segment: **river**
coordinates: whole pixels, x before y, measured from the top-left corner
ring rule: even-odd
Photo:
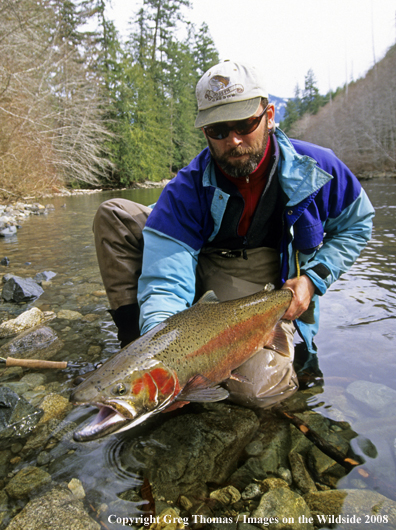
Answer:
[[[353,448],[360,455],[363,451],[368,469],[375,469],[383,481],[376,489],[384,495],[396,487],[396,381],[395,335],[396,331],[396,179],[374,179],[362,182],[376,210],[372,239],[351,270],[332,286],[321,301],[321,317],[320,330],[316,340],[320,368],[324,376],[323,391],[312,397],[311,406],[324,417],[348,421],[359,435]],[[49,199],[56,209],[47,215],[33,216],[24,222],[17,235],[0,241],[0,258],[7,256],[11,265],[0,270],[4,274],[9,272],[25,277],[33,277],[37,272],[54,271],[56,275],[41,297],[32,304],[44,310],[68,309],[98,316],[94,326],[71,323],[54,326],[65,345],[55,358],[79,362],[83,368],[53,373],[47,377],[61,384],[62,391],[79,372],[92,368],[92,363],[107,359],[119,350],[115,327],[107,311],[108,307],[96,261],[92,232],[92,219],[99,204],[109,198],[120,196],[145,204],[155,203],[160,191],[156,189],[101,193],[89,195]],[[86,489],[93,488],[98,499],[108,504],[118,492],[139,483],[139,474],[121,469],[118,457],[122,438],[114,437],[87,445],[73,443],[69,438],[62,442],[57,458],[49,468],[53,480],[67,480],[76,476],[82,480]],[[85,409],[75,409],[68,414],[68,420],[79,422],[91,413]],[[0,316],[3,320],[7,312],[18,314],[27,307],[1,304]],[[354,487],[355,477],[346,476],[338,483],[339,488]],[[358,382],[361,386],[360,397],[350,391],[346,398],[346,390]],[[369,455],[361,448],[365,443],[374,448]],[[379,396],[384,400],[382,408],[378,403]]]

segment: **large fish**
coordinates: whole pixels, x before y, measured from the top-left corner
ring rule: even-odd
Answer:
[[[227,398],[229,393],[218,384],[230,378],[238,379],[237,368],[263,347],[272,348],[289,356],[286,337],[279,330],[277,324],[289,307],[293,293],[287,289],[269,291],[264,289],[258,293],[235,300],[219,302],[212,291],[208,292],[192,307],[170,317],[127,346],[92,373],[73,391],[70,400],[75,404],[89,404],[99,408],[99,412],[91,423],[73,434],[76,441],[84,441],[123,431],[138,425],[152,415],[164,410],[176,401],[218,401]]]

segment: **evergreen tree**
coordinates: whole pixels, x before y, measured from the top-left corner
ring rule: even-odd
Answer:
[[[204,22],[194,36],[193,52],[198,74],[198,78],[200,77],[212,66],[219,63],[219,55],[209,31],[208,25]]]
[[[284,132],[289,132],[293,123],[297,121],[301,116],[301,108],[300,89],[298,84],[296,84],[294,94],[294,98],[291,98],[287,101],[285,109],[284,117],[281,123],[280,122],[280,127],[286,131]]]
[[[196,155],[200,149],[200,138],[199,131],[195,130],[194,125],[196,113],[195,84],[196,86],[196,72],[194,59],[187,46],[176,42],[170,42],[169,55],[172,59],[169,66],[167,84],[167,90],[169,95],[167,99],[169,122],[170,139],[169,168],[171,174],[189,163]]]
[[[319,93],[319,91],[316,85],[316,79],[313,70],[309,69],[305,77],[305,84],[304,89],[302,94],[301,105],[301,115],[306,114],[304,113],[316,114],[322,104],[322,99]]]
[[[297,99],[290,98],[286,104],[285,110],[284,117],[281,123],[280,122],[280,127],[287,133],[291,128],[292,124],[298,120],[300,116],[299,113],[299,105]]]

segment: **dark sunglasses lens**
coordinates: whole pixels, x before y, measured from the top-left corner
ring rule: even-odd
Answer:
[[[204,129],[206,133],[210,138],[215,139],[223,139],[227,137],[229,133],[229,128],[223,124],[214,124],[216,125],[209,126]]]
[[[235,131],[239,135],[247,135],[255,131],[258,127],[264,114],[267,111],[268,105],[267,105],[261,114],[258,116],[239,121],[235,126],[230,127],[223,123],[216,124],[208,126],[204,128],[205,132],[210,138],[220,140],[227,138],[231,130]]]
[[[251,133],[255,131],[257,128],[261,120],[261,117],[254,117],[256,118],[251,118],[242,122],[234,127],[234,129],[238,135],[246,135]]]

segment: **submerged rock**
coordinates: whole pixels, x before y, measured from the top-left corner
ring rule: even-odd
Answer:
[[[184,414],[172,418],[157,429],[144,442],[134,441],[131,447],[126,446],[121,456],[122,463],[125,467],[129,459],[136,459],[145,466],[145,474],[152,487],[155,498],[162,496],[174,502],[181,495],[207,496],[208,492],[207,483],[222,484],[235,469],[240,454],[251,439],[259,426],[258,418],[251,410],[223,403],[217,403],[207,407],[211,409],[198,414]]]
[[[241,495],[239,491],[233,486],[230,485],[225,487],[218,490],[212,491],[210,494],[210,498],[214,499],[220,502],[221,504],[226,505],[232,504],[239,501],[241,499]]]
[[[354,490],[343,490],[346,495],[342,508],[341,515],[354,515],[362,517],[361,522],[366,526],[374,528],[389,529],[396,529],[396,502],[374,491],[366,490]],[[342,524],[342,530],[347,530],[356,529],[356,523],[350,522],[346,522]]]
[[[0,348],[0,356],[5,357],[9,356],[19,358],[37,358],[43,360],[51,359],[63,346],[63,342],[58,337],[55,331],[51,328],[47,326],[38,326],[30,329],[22,333]]]
[[[258,507],[252,514],[252,518],[258,520],[261,527],[271,530],[313,530],[314,527],[312,523],[307,522],[311,516],[311,512],[305,501],[301,496],[289,489],[283,481],[284,486],[278,487],[271,487],[268,492],[263,495],[261,499]]]
[[[68,488],[73,494],[76,498],[81,499],[85,498],[85,491],[81,482],[79,479],[73,478],[68,484]]]
[[[58,319],[75,320],[79,320],[83,318],[83,316],[80,312],[70,310],[62,309],[57,313],[57,317]]]
[[[396,412],[396,391],[386,385],[359,380],[348,385],[346,392],[354,397],[359,402],[369,407],[373,412],[378,413],[382,416],[388,416]]]
[[[338,515],[341,513],[343,504],[346,496],[345,492],[341,490],[328,490],[326,491],[321,491],[311,492],[305,495],[304,498],[311,511],[312,515],[323,514],[333,514]]]
[[[34,281],[40,285],[44,281],[46,282],[51,280],[52,278],[56,276],[56,273],[55,273],[51,271],[42,271],[44,272],[37,273],[34,278]]]
[[[183,522],[178,513],[172,508],[167,508],[161,512],[157,517],[155,522],[151,524],[149,530],[182,530],[186,527]]]
[[[40,420],[40,424],[45,423],[52,419],[63,420],[66,415],[73,407],[69,400],[62,396],[58,394],[48,394],[40,403],[40,408],[44,411],[44,415]]]
[[[308,493],[317,490],[314,481],[309,472],[305,464],[304,459],[302,455],[294,451],[289,454],[289,458],[293,480],[296,485],[302,493]]]
[[[45,529],[58,530],[72,529],[75,530],[100,530],[101,526],[88,515],[81,500],[74,496],[72,492],[63,486],[57,486],[42,495],[31,500],[23,509],[19,514],[14,517],[8,526],[6,530],[19,530],[23,528],[31,530],[41,530]]]
[[[307,494],[304,498],[310,509],[316,523],[319,528],[323,527],[328,528],[328,523],[332,523],[331,527],[335,525],[343,530],[349,530],[363,527],[387,529],[394,529],[396,526],[396,502],[376,492],[368,490],[349,490],[333,490],[317,492]],[[334,517],[334,521],[330,520],[330,514]],[[360,522],[355,521],[360,517]]]
[[[9,447],[15,442],[28,436],[39,421],[43,414],[42,410],[37,409],[10,389],[6,387],[0,387],[0,444],[3,450]]]
[[[308,454],[308,460],[315,477],[323,483],[335,488],[339,479],[346,475],[346,471],[345,468],[336,462],[330,457],[325,454],[317,447],[313,445]],[[346,459],[349,447],[348,442],[336,433],[331,433],[326,435],[326,440],[331,446],[336,448]]]
[[[51,478],[50,474],[43,470],[43,469],[31,466],[27,466],[19,471],[9,482],[6,486],[5,490],[9,497],[13,499],[23,499],[29,496],[33,492],[39,488],[51,482]]]
[[[258,483],[251,483],[243,491],[241,496],[243,500],[249,500],[261,497],[262,493],[260,486]]]

